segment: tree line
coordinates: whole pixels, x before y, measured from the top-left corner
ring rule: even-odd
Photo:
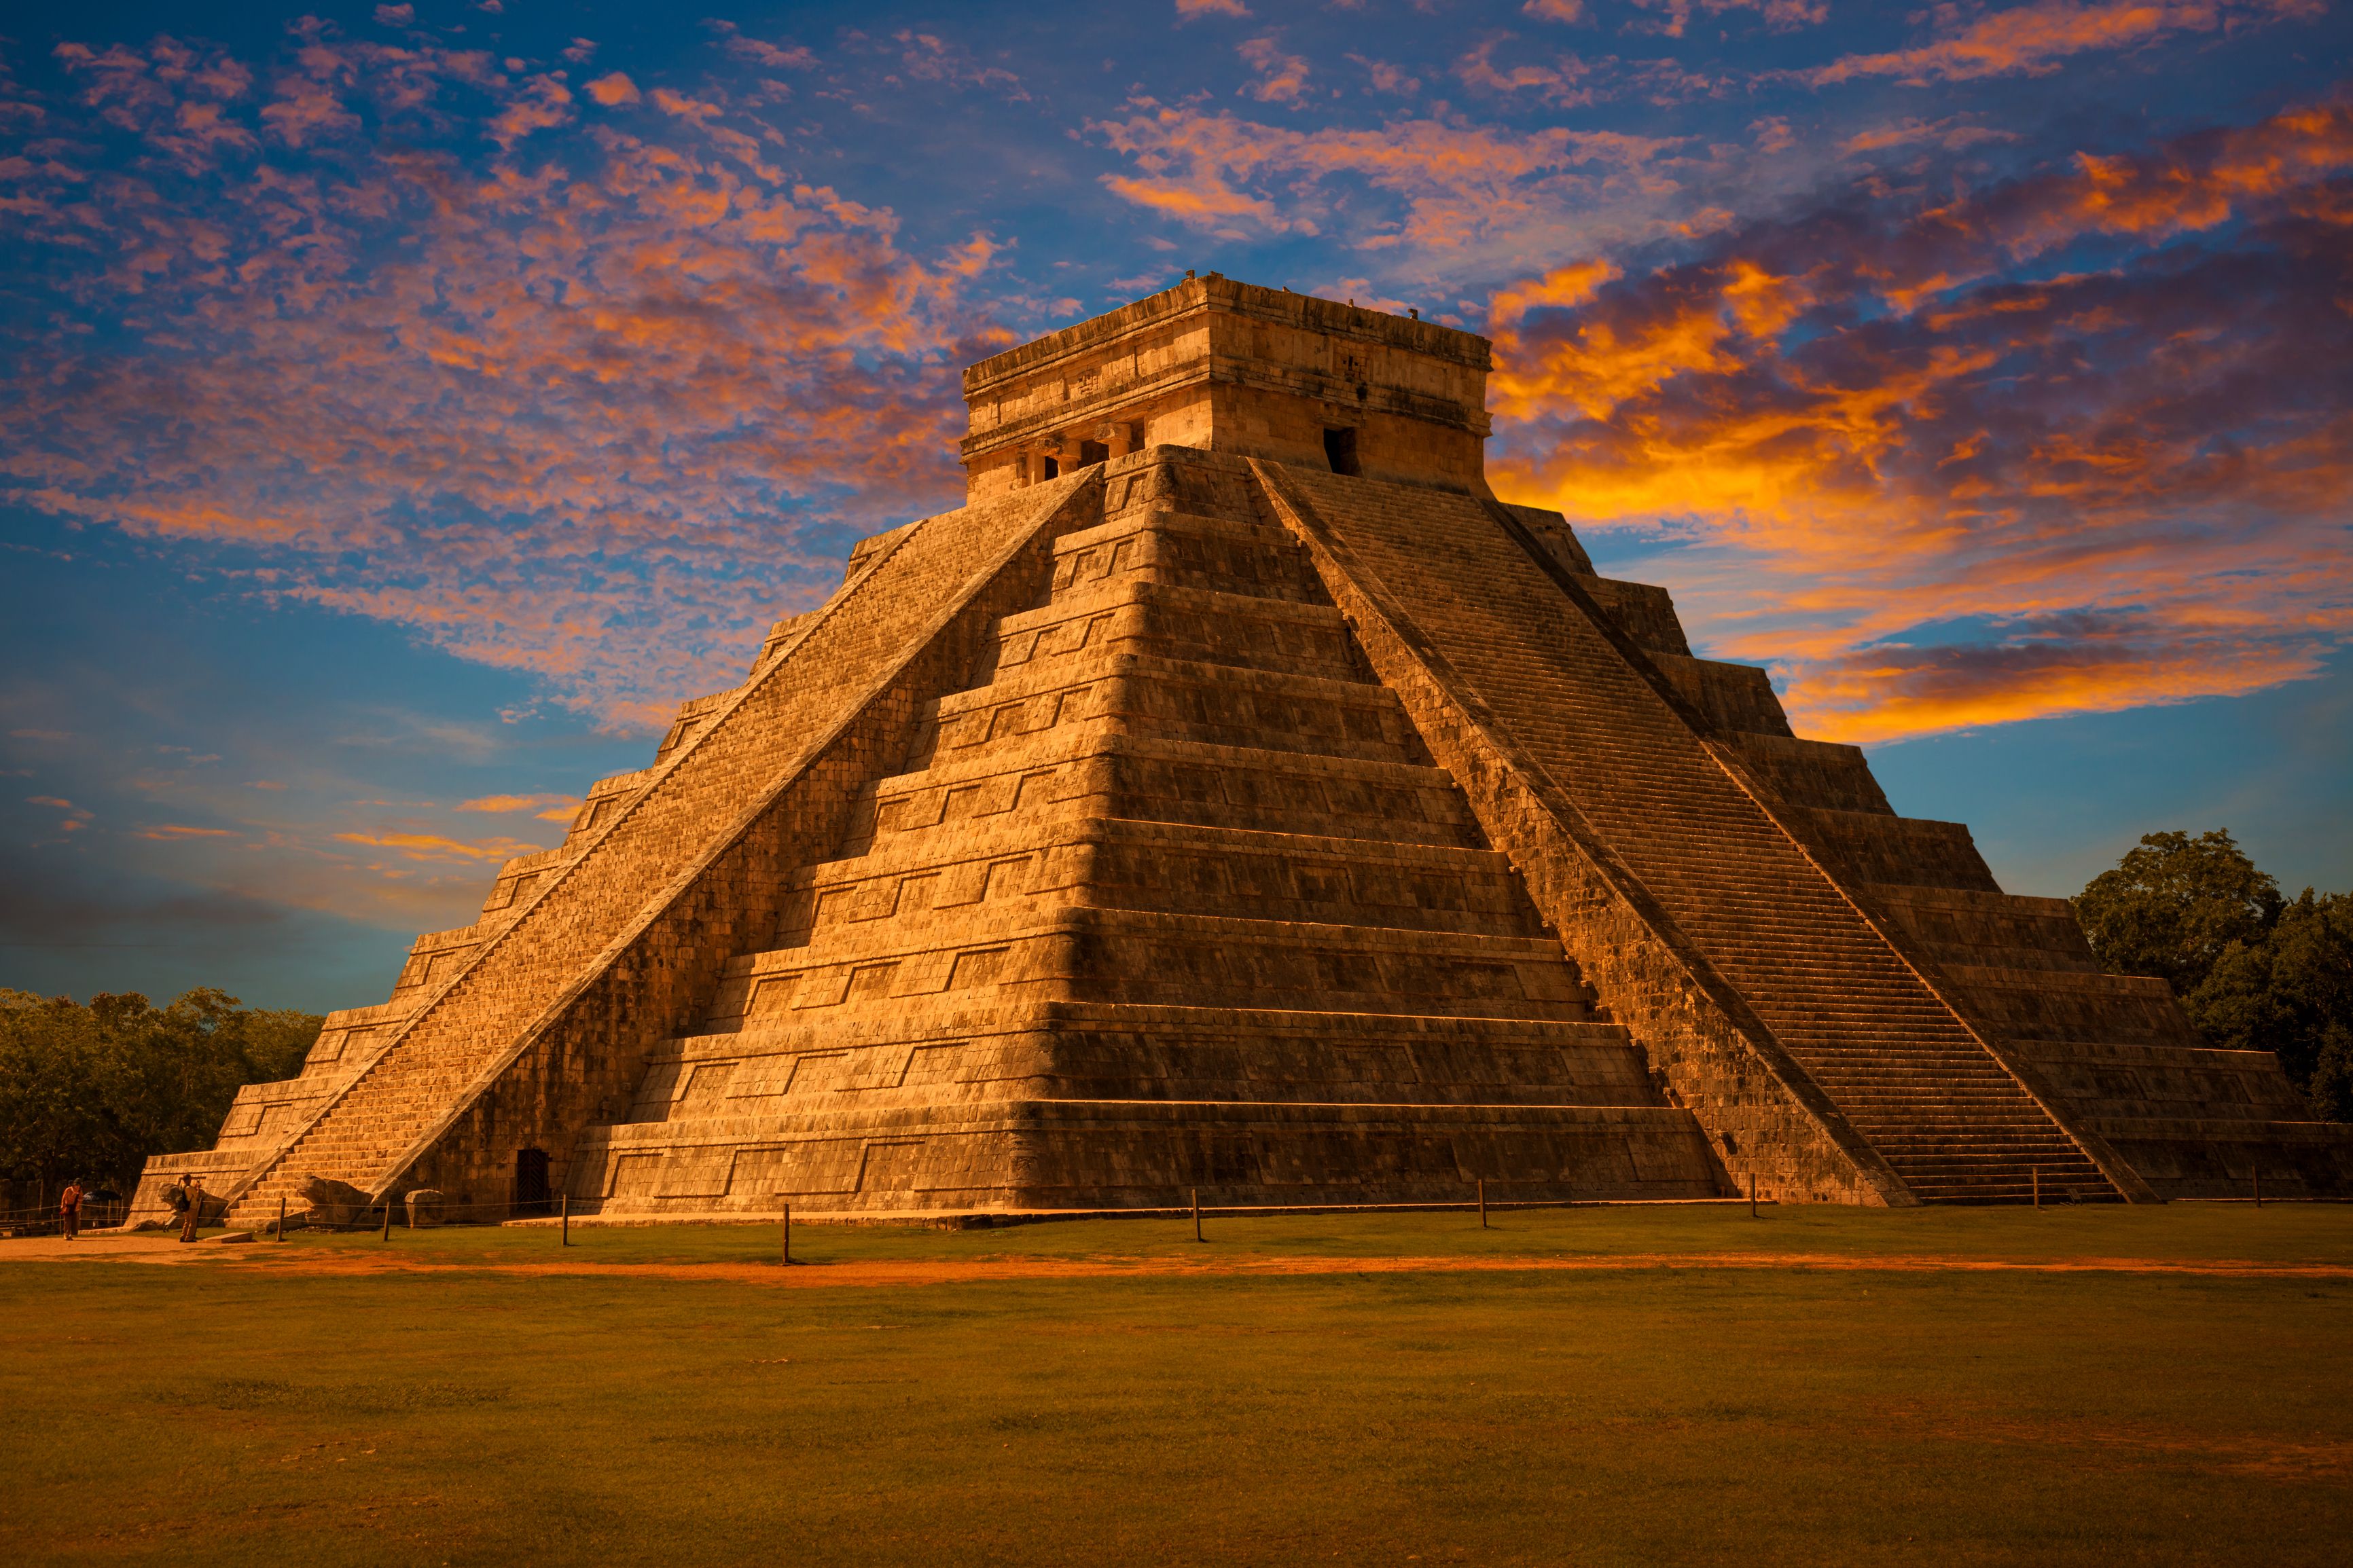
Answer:
[[[210,1147],[240,1086],[295,1077],[324,1022],[321,1015],[281,1009],[250,1009],[218,989],[195,988],[159,1009],[139,993],[93,994],[86,1005],[0,987],[0,1175],[52,1192],[75,1177],[128,1194],[149,1155]]]
[[[2093,879],[2072,902],[2095,955],[2110,972],[2166,979],[2208,1044],[2220,1047],[2275,1051],[2288,1078],[2327,1121],[2353,1121],[2353,895],[2305,892],[2290,901],[2223,829],[2192,837],[2178,831],[2147,835],[2112,868]]]

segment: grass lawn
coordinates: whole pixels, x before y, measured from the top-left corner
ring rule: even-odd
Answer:
[[[578,1229],[568,1253],[547,1230],[402,1232],[213,1248],[187,1265],[0,1262],[0,1553],[15,1562],[338,1563],[1062,1562],[2343,1562],[2353,1532],[2353,1278],[2133,1272],[2129,1261],[2353,1265],[2353,1208],[2177,1205],[2044,1212],[1608,1209],[1503,1213],[1488,1233],[1461,1214],[1212,1219],[1206,1245],[1181,1221],[1086,1222],[979,1232],[800,1227],[791,1290],[761,1279],[776,1241],[770,1228]],[[828,1268],[1001,1262],[1008,1279],[829,1287]],[[2086,1271],[1824,1266],[1835,1260],[2110,1260]],[[1350,1272],[1347,1258],[1484,1261],[1477,1271]],[[1117,1272],[1024,1278],[1018,1264],[1107,1259]],[[1643,1263],[1764,1251],[1786,1261],[1737,1268]],[[580,1275],[521,1271],[560,1259],[663,1268]],[[434,1271],[344,1273],[389,1251]],[[1171,1272],[1175,1261],[1262,1272]]]

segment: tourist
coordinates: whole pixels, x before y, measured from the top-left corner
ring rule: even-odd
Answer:
[[[173,1210],[181,1221],[181,1241],[185,1243],[195,1241],[200,1211],[201,1184],[195,1178],[185,1178],[168,1190],[168,1200]]]
[[[84,1194],[79,1180],[71,1180],[60,1194],[60,1214],[61,1232],[64,1239],[70,1241],[77,1238],[79,1230],[79,1213]]]

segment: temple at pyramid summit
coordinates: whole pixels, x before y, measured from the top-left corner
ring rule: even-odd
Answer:
[[[2205,1048],[2162,982],[2100,973],[2065,901],[2003,893],[1960,825],[1897,816],[1856,748],[1795,737],[1763,670],[1696,658],[1662,589],[1601,578],[1560,514],[1497,501],[1482,472],[1488,342],[1466,331],[1207,275],[970,367],[966,504],[859,542],[828,601],[775,626],[740,686],[685,703],[646,769],[596,783],[562,845],[505,865],[472,925],[419,937],[386,1002],[332,1014],[299,1078],[244,1089],[211,1150],[152,1161],[137,1205],[193,1173],[245,1224],[352,1187],[379,1202],[427,1189],[452,1217],[501,1218],[565,1202],[573,1215],[1014,1215],[1183,1205],[1460,1204],[1482,1182],[1493,1201],[1765,1198],[1880,1205],[2233,1195],[2337,1194],[2353,1187],[2348,1129],[2316,1121],[2268,1053]]]

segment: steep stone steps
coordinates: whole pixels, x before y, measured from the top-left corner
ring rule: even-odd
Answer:
[[[1854,1053],[1906,1052],[1956,1099],[2005,1110],[2013,1123],[2041,1122],[2071,1149],[2074,1146],[2021,1088],[1985,1075],[2005,1070],[1759,805],[1734,782],[1691,729],[1569,595],[1474,500],[1260,468],[1279,507],[1308,508],[1301,525],[1344,542],[1351,570],[1369,571],[1382,603],[1399,605],[1411,620],[1410,637],[1427,639],[1534,764],[1545,769],[1689,941],[1694,942],[1835,1103]],[[1942,1142],[1926,1110],[1868,1116],[1869,1140],[1897,1170]],[[1989,1139],[1954,1158],[1995,1171],[2005,1152]],[[1920,1194],[1936,1199],[1965,1189],[1941,1173]]]
[[[276,1157],[252,1170],[231,1194],[231,1215],[269,1213],[314,1174],[372,1190],[394,1180],[465,1113],[469,1093],[514,1066],[560,1026],[549,1014],[620,968],[629,974],[630,1014],[615,1031],[598,1024],[596,1047],[527,1099],[546,1118],[577,1117],[573,1100],[594,1103],[600,1074],[635,1077],[628,1037],[702,989],[709,949],[733,940],[732,917],[749,913],[766,873],[750,874],[745,822],[809,779],[823,737],[848,734],[882,690],[924,654],[970,595],[987,593],[1009,563],[1036,550],[1071,506],[1100,493],[1099,475],[1050,487],[1005,503],[962,511],[952,527],[903,529],[807,626],[786,652],[720,702],[656,768],[606,783],[567,840],[567,857],[521,913],[471,947],[453,973],[427,976],[412,1015]],[[513,1152],[459,1140],[438,1177],[455,1185],[502,1189],[512,1178]],[[503,1117],[497,1135],[555,1137]]]

